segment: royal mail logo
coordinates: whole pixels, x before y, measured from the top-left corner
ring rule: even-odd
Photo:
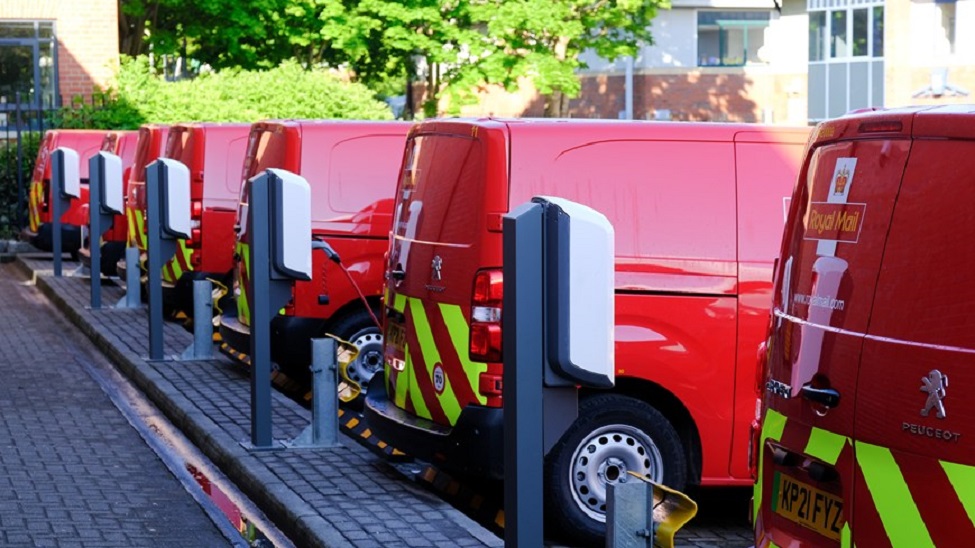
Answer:
[[[840,203],[812,202],[810,206],[807,215],[806,229],[804,239],[809,240],[836,241],[841,242],[856,243],[859,238],[865,213],[866,204],[856,203]]]
[[[852,175],[850,170],[847,166],[843,166],[838,172],[836,177],[833,194],[836,195],[845,195],[847,185]]]

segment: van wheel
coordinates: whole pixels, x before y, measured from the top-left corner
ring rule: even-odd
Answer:
[[[356,360],[349,364],[347,368],[348,377],[359,384],[361,390],[360,401],[365,394],[369,382],[375,374],[383,370],[383,335],[366,309],[360,308],[341,319],[333,326],[332,333],[340,338],[353,344],[359,352]]]
[[[634,398],[611,394],[601,394],[580,401],[579,416],[546,458],[545,494],[547,523],[552,531],[557,531],[568,539],[594,545],[604,545],[606,532],[607,486],[627,481],[629,472],[647,476],[653,481],[680,490],[686,486],[687,463],[677,431],[660,412],[645,402]]]

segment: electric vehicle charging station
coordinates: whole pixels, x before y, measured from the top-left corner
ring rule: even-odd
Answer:
[[[147,239],[150,349],[149,360],[163,360],[163,347],[162,268],[175,254],[177,247],[177,239],[189,239],[191,230],[190,205],[190,177],[188,168],[183,164],[175,160],[161,158],[146,167],[147,215],[148,241]]]
[[[101,248],[100,241],[103,233],[112,226],[114,215],[124,214],[124,199],[122,175],[123,171],[121,157],[111,153],[102,151],[89,159],[90,182],[89,187],[89,230],[91,261],[92,266],[90,282],[91,294],[91,309],[101,309]]]
[[[310,280],[312,267],[311,214],[311,192],[309,184],[303,177],[280,169],[269,169],[249,180],[249,202],[246,221],[243,231],[248,235],[251,247],[250,284],[248,290],[252,296],[250,352],[251,358],[251,440],[243,446],[253,450],[276,449],[272,435],[271,420],[271,393],[270,324],[277,311],[290,300],[293,281],[298,280]]]
[[[71,199],[80,199],[80,161],[78,151],[60,146],[52,154],[52,187],[50,193],[52,212],[52,241],[54,265],[54,276],[59,278],[62,274],[62,229],[61,217],[69,209]]]
[[[614,346],[614,229],[606,217],[593,209],[561,198],[535,197],[503,217],[504,286],[502,327],[503,361],[505,504],[505,544],[509,546],[543,546],[543,457],[578,416],[578,387],[612,388],[615,381]]]

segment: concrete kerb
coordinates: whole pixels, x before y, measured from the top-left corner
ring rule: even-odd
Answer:
[[[123,351],[98,330],[56,290],[44,276],[37,275],[31,267],[18,256],[17,265],[35,283],[39,290],[111,360],[186,436],[236,484],[299,546],[337,546],[349,544],[347,540],[296,493],[274,477],[264,464],[240,446],[239,442],[220,430],[208,419],[183,411],[189,401],[177,394],[174,387],[138,357]]]

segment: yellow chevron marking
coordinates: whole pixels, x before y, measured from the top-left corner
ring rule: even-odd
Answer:
[[[890,450],[886,448],[856,441],[855,448],[856,458],[860,466],[871,497],[893,547],[894,548],[907,547],[918,548],[934,546],[920,513],[914,503],[908,486]]]

